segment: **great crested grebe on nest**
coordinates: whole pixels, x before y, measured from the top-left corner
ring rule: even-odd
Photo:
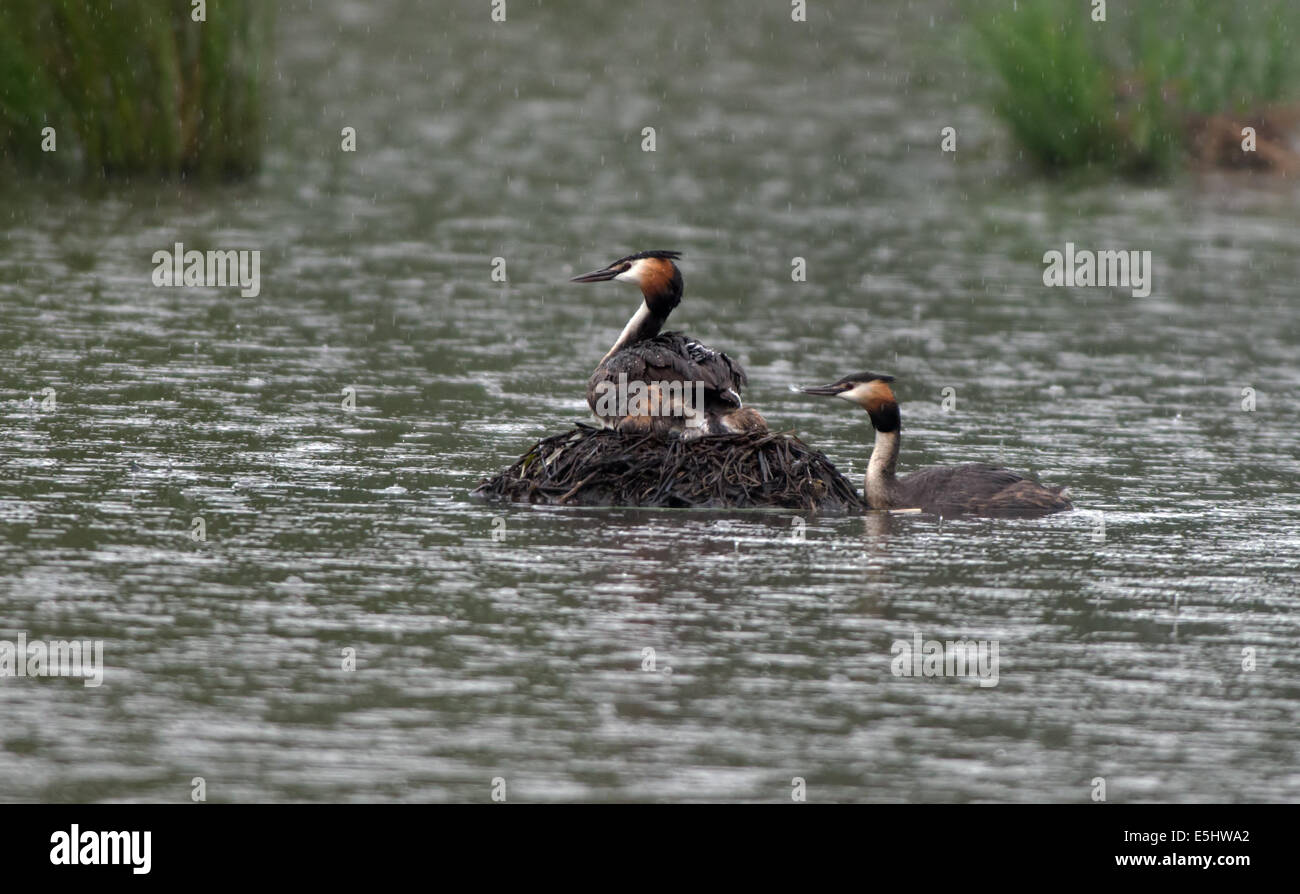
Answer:
[[[480,484],[474,494],[518,502],[611,506],[769,508],[832,511],[861,511],[866,505],[850,483],[825,456],[789,434],[771,432],[757,410],[742,406],[741,392],[748,382],[743,368],[730,357],[680,333],[661,331],[670,313],[680,302],[684,291],[677,251],[645,251],[621,258],[598,270],[573,278],[574,282],[622,281],[639,285],[643,300],[589,380],[586,401],[602,427],[581,426],[539,441],[506,471]],[[628,389],[636,390],[642,399],[626,401]]]
[[[678,251],[654,250],[625,256],[600,269],[572,278],[572,282],[585,283],[611,281],[636,283],[644,299],[592,374],[587,387],[587,402],[603,426],[624,431],[679,431],[685,436],[767,431],[766,422],[757,411],[742,406],[740,391],[749,383],[743,368],[731,358],[677,331],[661,332],[665,321],[684,296],[684,279],[675,261],[682,255]],[[641,383],[655,404],[652,412],[621,412],[610,398],[630,383]]]

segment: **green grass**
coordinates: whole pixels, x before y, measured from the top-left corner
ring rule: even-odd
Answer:
[[[1300,58],[1294,39],[1300,35],[1300,5],[1288,0],[1252,0],[1242,3],[1213,0],[1169,0],[1138,3],[1107,2],[1107,22],[1093,22],[1091,0],[971,0],[965,4],[972,27],[972,49],[994,72],[993,109],[1030,156],[1046,168],[1062,170],[1097,166],[1134,173],[1165,173],[1184,159],[1188,122],[1195,116],[1249,113],[1296,98]]]
[[[255,172],[261,155],[262,75],[270,38],[270,3],[257,0],[209,0],[204,23],[192,21],[190,0],[0,0],[0,157],[23,169],[80,169],[92,176],[139,175],[237,177]],[[55,127],[58,151],[42,152],[42,128]]]

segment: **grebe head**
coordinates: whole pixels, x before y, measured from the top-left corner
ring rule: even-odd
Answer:
[[[683,292],[683,281],[680,271],[674,262],[682,255],[678,251],[650,250],[623,257],[600,269],[575,277],[570,281],[584,283],[610,281],[632,282],[638,285],[651,309],[664,315],[679,303]]]
[[[879,431],[885,432],[898,431],[900,424],[898,404],[889,384],[895,380],[893,376],[868,372],[849,375],[828,385],[808,387],[801,389],[806,394],[836,396],[859,405],[870,415],[873,425]]]

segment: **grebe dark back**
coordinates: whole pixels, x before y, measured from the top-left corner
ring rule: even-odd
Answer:
[[[865,499],[871,509],[895,509],[916,508],[939,515],[1034,516],[1072,509],[1072,503],[1064,496],[1065,488],[1049,488],[1010,470],[980,463],[922,469],[899,479],[895,472],[900,446],[901,419],[897,402],[889,383],[894,381],[893,376],[864,372],[845,377],[832,384],[801,389],[808,394],[835,396],[851,401],[867,411],[876,433],[874,446],[865,478]]]
[[[678,431],[688,437],[711,434],[765,431],[767,426],[759,412],[742,406],[741,393],[748,380],[743,368],[731,358],[678,332],[660,332],[670,313],[681,302],[684,281],[675,261],[680,251],[645,251],[618,259],[603,268],[573,278],[573,282],[623,281],[638,284],[644,299],[592,375],[587,388],[587,402],[603,426],[624,431]],[[654,412],[646,412],[646,406],[634,407],[632,411],[609,397],[633,383],[641,383],[647,389]],[[699,394],[703,408],[693,397]]]

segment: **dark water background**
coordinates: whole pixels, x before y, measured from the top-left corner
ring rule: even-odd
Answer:
[[[809,800],[1087,801],[1099,776],[1111,801],[1300,799],[1297,583],[1300,206],[1294,181],[1198,174],[1160,185],[1051,183],[1024,169],[984,109],[981,79],[960,53],[960,23],[945,3],[814,3],[807,25],[790,23],[787,4],[510,3],[507,23],[492,24],[487,4],[295,3],[280,12],[265,174],[242,187],[89,187],[39,179],[0,187],[0,639],[103,638],[108,669],[100,689],[64,679],[0,679],[0,800],[187,800],[196,775],[214,800],[486,800],[500,776],[511,800],[789,800],[793,776],[807,779]],[[682,249],[687,295],[672,324],[740,358],[751,374],[750,401],[860,478],[869,447],[865,414],[788,392],[866,367],[897,374],[905,428],[903,467],[987,459],[1069,485],[1080,511],[1039,521],[941,521],[932,517],[808,518],[802,543],[790,514],[503,508],[472,501],[467,492],[538,438],[585,418],[584,380],[638,302],[629,286],[569,286],[565,278],[644,247]],[[1144,299],[1122,290],[1043,288],[1041,256],[1064,245],[1153,251],[1156,288]],[[262,291],[153,288],[151,255],[179,240],[189,247],[261,249]],[[892,676],[891,643],[914,635],[999,641],[1000,684]],[[958,128],[956,156],[939,152],[939,129]],[[358,152],[339,152],[341,127],[357,128]],[[807,259],[808,282],[790,282],[793,257]],[[491,281],[492,257],[505,257],[508,283]],[[657,151],[641,152],[642,127],[656,127]],[[193,517],[205,519],[207,542],[190,539]]]

